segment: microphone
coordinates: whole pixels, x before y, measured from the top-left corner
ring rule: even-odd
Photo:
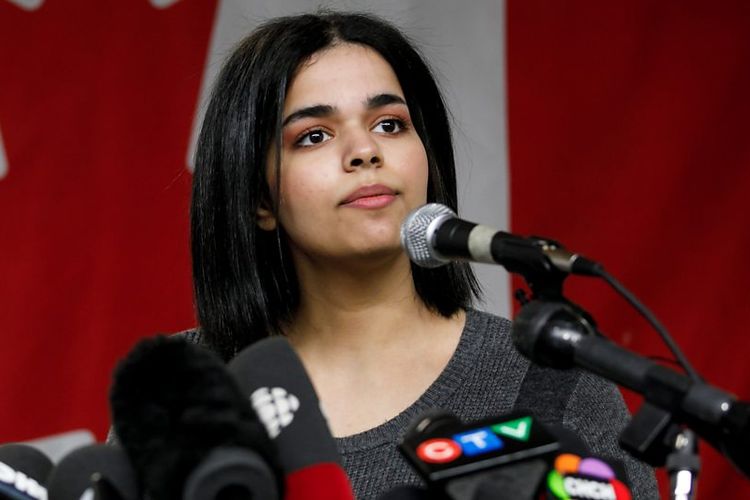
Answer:
[[[118,446],[95,444],[75,450],[68,454],[57,464],[48,477],[47,486],[50,498],[56,500],[80,500],[85,497],[100,500],[140,500],[138,484],[135,472],[125,452]]]
[[[527,412],[520,411],[508,415],[467,423],[443,415],[436,418],[435,413],[428,413],[417,419],[405,436],[399,449],[435,494],[453,500],[529,500],[538,498],[539,492],[546,489],[551,498],[580,498],[571,492],[594,491],[604,496],[580,496],[584,498],[611,498],[615,500],[630,500],[629,491],[625,485],[623,468],[620,464],[610,465],[598,458],[590,457],[583,442],[572,432],[559,426],[547,427]]]
[[[563,369],[577,366],[641,394],[647,402],[673,415],[679,422],[687,425],[727,457],[746,476],[750,477],[750,403],[738,401],[735,396],[703,382],[697,382],[649,359],[622,348],[600,335],[593,325],[572,306],[563,302],[535,300],[524,305],[516,317],[511,328],[512,340],[520,353],[537,364]],[[636,457],[639,450],[632,450]],[[624,446],[629,443],[621,440]]]
[[[354,496],[347,476],[342,467],[340,455],[321,410],[317,395],[300,359],[286,339],[279,336],[262,339],[241,351],[228,365],[229,371],[235,378],[243,394],[249,397],[260,419],[265,425],[269,435],[276,446],[279,461],[286,478],[286,500],[306,499],[352,500]]]
[[[429,203],[418,208],[410,213],[402,224],[400,233],[402,246],[413,263],[421,267],[435,268],[455,260],[461,260],[502,265],[508,271],[528,276],[551,272],[555,273],[589,275],[598,275],[600,265],[577,254],[571,253],[552,240],[534,237],[525,238],[461,219],[448,207],[437,203]]]
[[[0,446],[0,499],[15,500],[47,500],[47,490],[43,485],[47,476],[53,465],[50,459],[42,452],[31,446],[18,443],[11,443]]]
[[[208,350],[175,337],[157,337],[140,341],[116,369],[110,397],[114,429],[130,459],[147,495],[162,500],[199,500],[254,498],[278,499],[282,484],[276,470],[273,448],[262,424],[220,359]]]
[[[565,453],[561,453],[554,460],[552,469],[548,474],[545,481],[547,494],[550,499],[567,500],[573,498],[623,500],[632,500],[631,488],[623,481],[611,464],[597,457]]]
[[[588,447],[576,433],[560,424],[550,424],[548,428],[552,434],[558,438],[561,448],[550,465],[550,470],[547,474],[544,483],[547,494],[550,499],[567,500],[571,498],[581,498],[627,500],[632,500],[632,490],[626,474],[624,464],[620,461],[593,456]]]

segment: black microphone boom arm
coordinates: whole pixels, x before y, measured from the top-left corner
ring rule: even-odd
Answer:
[[[558,368],[580,367],[641,394],[647,402],[669,413],[675,421],[688,426],[728,458],[745,476],[750,477],[750,404],[722,390],[703,382],[697,382],[667,367],[618,346],[602,336],[581,312],[572,304],[560,301],[535,300],[524,305],[515,319],[511,332],[514,343],[523,355],[537,363]]]

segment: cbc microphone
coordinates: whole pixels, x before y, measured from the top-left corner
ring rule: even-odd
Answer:
[[[541,238],[526,238],[460,219],[449,207],[436,203],[428,203],[411,212],[405,219],[401,227],[401,242],[411,261],[421,267],[434,268],[456,260],[461,260],[502,265],[507,271],[521,274],[525,276],[554,272],[569,274],[596,275],[600,268],[598,264],[579,255],[569,252],[553,241]]]
[[[266,498],[279,498],[283,485],[276,468],[273,447],[262,424],[221,360],[208,350],[179,338],[158,337],[141,341],[117,367],[110,396],[115,431],[149,497],[161,500],[198,500]]]
[[[229,370],[234,376],[243,394],[250,398],[254,408],[265,425],[276,448],[281,466],[286,478],[286,500],[352,500],[354,496],[347,476],[342,467],[340,455],[321,410],[319,400],[301,361],[287,340],[282,337],[276,336],[261,340],[241,351],[228,365]]]
[[[18,443],[11,443],[0,446],[0,500],[47,500],[48,492],[44,485],[47,476],[53,465],[50,459],[42,452],[31,446]]]
[[[56,500],[80,500],[84,498],[89,498],[99,500],[140,500],[140,496],[136,474],[125,452],[119,446],[96,444],[74,450],[65,456],[55,467],[50,474],[47,483],[49,498]]]

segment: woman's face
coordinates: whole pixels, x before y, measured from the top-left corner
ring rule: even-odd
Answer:
[[[286,232],[295,258],[305,257],[312,261],[322,258],[336,259],[394,254],[399,251],[399,231],[401,222],[410,211],[426,202],[428,167],[424,146],[413,127],[402,89],[391,67],[377,52],[364,46],[352,44],[340,44],[318,53],[300,68],[289,89],[283,111],[279,216],[279,222]],[[274,193],[276,183],[273,157],[268,168],[269,185]],[[277,221],[268,214],[258,222],[265,229],[271,229]]]

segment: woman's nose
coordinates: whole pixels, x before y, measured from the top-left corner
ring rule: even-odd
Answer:
[[[378,143],[371,137],[369,133],[361,132],[357,132],[350,138],[351,142],[349,150],[345,156],[344,161],[344,170],[351,171],[361,167],[378,167],[382,165],[383,159]]]

